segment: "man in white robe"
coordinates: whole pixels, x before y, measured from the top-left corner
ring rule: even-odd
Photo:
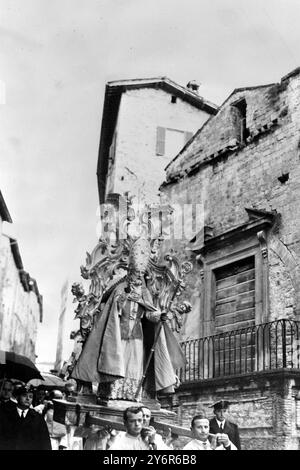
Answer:
[[[184,446],[183,450],[237,450],[236,446],[229,440],[228,435],[219,433],[220,434],[213,435],[209,433],[209,429],[210,425],[209,421],[206,417],[205,413],[200,413],[193,417],[191,424],[191,430],[194,438],[189,443]]]
[[[124,412],[124,422],[126,429],[126,433],[122,432],[116,437],[113,443],[108,450],[149,450],[150,448],[149,444],[141,438],[141,433],[143,426],[143,413],[142,408],[138,407],[129,407]]]

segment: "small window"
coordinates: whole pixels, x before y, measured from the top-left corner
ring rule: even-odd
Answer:
[[[245,99],[242,99],[232,104],[234,111],[234,124],[236,132],[236,136],[237,140],[241,143],[245,143],[247,138],[249,135],[249,130],[247,127],[247,104]]]
[[[185,143],[187,143],[192,137],[194,135],[193,132],[187,132],[189,131],[185,132]]]
[[[173,95],[171,97],[171,101],[172,103],[176,103],[177,101],[177,97]]]
[[[157,127],[156,138],[156,155],[161,156],[168,158],[172,158],[176,156],[181,150],[187,142],[193,136],[192,132],[169,128]]]
[[[163,156],[165,153],[165,139],[166,129],[162,127],[157,127],[156,150],[156,155]]]

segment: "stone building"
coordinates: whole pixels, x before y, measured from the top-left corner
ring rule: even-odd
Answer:
[[[217,112],[217,106],[203,99],[198,93],[198,85],[192,81],[184,88],[166,77],[162,78],[125,80],[108,82],[106,86],[102,122],[98,162],[97,172],[100,203],[103,203],[107,194],[112,192],[122,194],[128,191],[138,197],[140,201],[157,202],[159,185],[164,179],[164,168],[208,118]]]
[[[184,252],[194,263],[194,274],[189,285],[189,297],[192,301],[193,311],[186,319],[183,331],[183,342],[188,362],[185,370],[181,372],[181,385],[175,398],[165,403],[178,412],[179,423],[187,426],[199,407],[208,406],[219,399],[228,399],[231,403],[231,415],[240,427],[243,449],[298,449],[300,436],[300,344],[299,340],[300,312],[300,67],[276,82],[266,85],[235,89],[222,105],[216,115],[210,118],[166,168],[166,178],[161,188],[162,199],[181,205],[198,204],[203,222],[201,229],[191,240],[173,239],[171,243],[174,249]]]
[[[39,292],[38,287],[36,282],[24,269],[17,241],[7,235],[5,228],[5,223],[11,223],[12,220],[4,199],[0,190],[0,349],[17,353],[27,356],[34,362],[36,358],[35,349],[38,323],[42,321],[42,297]]]

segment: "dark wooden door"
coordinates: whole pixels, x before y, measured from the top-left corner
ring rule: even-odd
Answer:
[[[255,260],[253,256],[233,264],[220,268],[215,271],[216,290],[215,305],[215,331],[216,335],[214,343],[215,357],[215,375],[217,376],[235,373],[243,373],[252,371],[254,366],[255,354],[255,336],[254,329],[250,328],[255,325]]]

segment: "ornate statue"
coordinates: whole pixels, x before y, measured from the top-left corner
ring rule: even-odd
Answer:
[[[73,350],[69,358],[64,364],[60,373],[64,376],[64,380],[68,380],[71,376],[72,370],[73,372],[74,367],[80,356],[84,342],[85,342],[84,338],[82,335],[80,330],[76,331],[72,331],[70,335],[70,340],[71,338],[74,342]]]
[[[87,296],[81,283],[73,283],[71,290],[72,294],[76,296],[73,302],[79,302],[75,310],[75,319],[80,319],[80,332],[84,342],[87,338],[89,334],[92,329],[93,323],[93,318],[97,304],[97,300],[95,295],[91,291]]]
[[[173,252],[165,256],[165,263],[159,263],[159,249],[161,241],[162,226],[157,234],[153,215],[169,211],[170,207],[156,208],[154,212],[148,207],[136,210],[130,205],[126,207],[123,199],[119,197],[117,230],[113,230],[114,237],[110,238],[112,231],[106,232],[92,253],[87,255],[87,265],[81,268],[82,275],[91,281],[89,294],[87,296],[75,285],[74,292],[79,303],[77,309],[77,318],[91,322],[81,328],[86,335],[85,344],[72,372],[72,377],[83,382],[99,382],[99,396],[108,399],[141,400],[142,390],[153,398],[158,391],[172,392],[177,383],[176,370],[183,366],[185,359],[173,331],[179,331],[182,315],[190,310],[190,305],[185,300],[179,304],[178,299],[185,287],[183,277],[193,269],[189,262],[181,264]],[[113,207],[116,207],[116,194],[111,198]]]

